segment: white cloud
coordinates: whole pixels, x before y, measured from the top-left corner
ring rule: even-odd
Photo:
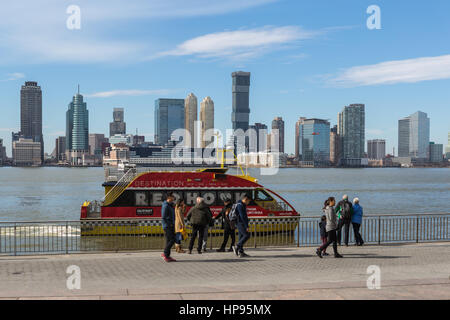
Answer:
[[[378,85],[401,83],[412,83],[433,80],[446,79],[450,79],[450,55],[444,55],[433,57],[424,57],[412,59],[391,61],[384,62],[372,65],[357,66],[344,70],[336,76],[332,77],[328,81],[329,85],[347,87]]]
[[[75,3],[68,0],[22,0],[20,1],[3,1],[0,7],[0,63],[7,64],[16,62],[25,63],[66,62],[84,63],[89,62],[93,63],[115,61],[135,61],[146,56],[153,50],[148,39],[143,35],[136,41],[127,40],[127,35],[118,41],[117,35],[122,26],[129,25],[139,19],[164,19],[222,14],[238,11],[273,2],[278,0],[229,0],[225,1],[221,0],[136,0],[132,1],[122,0],[109,0],[81,1],[77,3],[81,10],[81,30],[67,30],[66,21],[69,16],[66,12],[67,7]]]
[[[116,90],[99,92],[85,95],[86,97],[97,98],[107,98],[117,96],[132,96],[153,95],[166,95],[168,94],[172,91],[168,89],[146,90],[128,89],[130,90]]]
[[[24,78],[25,78],[25,74],[17,72],[8,74],[7,73],[7,77],[4,79],[0,80],[1,81],[3,82],[8,81],[13,81],[18,80]]]
[[[181,56],[188,55],[197,56],[203,58],[226,58],[236,60],[247,59],[261,54],[266,52],[275,50],[297,43],[301,40],[312,38],[320,32],[304,30],[297,26],[283,26],[281,27],[267,26],[265,27],[252,29],[220,32],[203,35],[186,41],[178,45],[175,49],[160,53],[153,58],[164,56]]]

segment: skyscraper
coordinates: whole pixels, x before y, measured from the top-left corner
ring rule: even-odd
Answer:
[[[385,158],[386,154],[386,141],[382,139],[376,139],[372,140],[368,140],[367,143],[367,149],[368,157],[369,159],[373,159],[380,160]]]
[[[78,88],[78,93],[73,96],[72,102],[68,104],[68,109],[66,113],[66,151],[69,153],[67,158],[71,163],[76,165],[81,163],[81,159],[83,155],[89,153],[89,113],[87,109],[87,104],[83,101],[83,97],[80,93]]]
[[[214,103],[212,99],[208,96],[203,99],[201,103],[200,113],[201,129],[201,147],[204,148],[206,147],[213,142],[214,142],[214,137],[213,137],[207,141],[205,141],[205,134],[207,130],[215,129],[214,128]]]
[[[193,93],[189,93],[185,100],[185,104],[184,109],[185,113],[184,128],[189,132],[190,136],[190,141],[186,140],[185,145],[193,148],[197,147],[196,138],[196,132],[195,123],[198,119],[197,114],[198,106],[198,102],[197,98]]]
[[[338,133],[337,124],[330,129],[330,160],[331,164],[335,165],[339,165],[340,164],[341,154],[342,153],[341,146],[341,141],[340,137]]]
[[[185,99],[156,99],[155,102],[154,119],[155,117],[155,143],[162,145],[165,145],[170,139],[172,134],[175,130],[184,128],[185,124]]]
[[[350,104],[349,106],[345,106],[343,110],[338,115],[338,133],[341,139],[342,151],[342,158],[345,164],[355,163],[356,164],[360,163],[359,159],[364,158],[365,144],[365,104]]]
[[[399,120],[398,125],[398,153],[399,157],[408,157],[425,159],[428,158],[428,151],[430,139],[430,120],[425,112],[418,111],[417,112],[405,118]]]
[[[35,81],[27,81],[21,88],[20,94],[21,98],[21,129],[20,131],[23,138],[31,139],[35,142],[40,142],[41,146],[41,160],[43,163],[44,157],[44,146],[42,128],[42,93],[41,88]]]
[[[299,139],[301,142],[301,148],[300,152],[301,156],[301,162],[305,164],[308,163],[315,166],[318,165],[328,165],[330,160],[330,124],[327,120],[319,119],[303,119],[299,125]]]
[[[450,131],[448,134],[448,143],[445,149],[446,159],[450,159]]]
[[[248,129],[253,129],[255,132],[255,136],[252,137],[257,141],[250,141],[249,144],[250,148],[249,152],[265,152],[269,149],[267,149],[268,145],[268,129],[267,125],[260,123],[255,123],[254,125],[250,125]]]
[[[124,109],[122,108],[114,108],[113,111],[113,122],[110,122],[110,137],[115,135],[118,134],[126,134],[126,124],[124,121]]]
[[[304,117],[300,117],[298,121],[296,122],[295,127],[295,158],[296,160],[300,160],[301,145],[300,136],[300,126],[302,122],[307,118]]]
[[[277,143],[278,145],[278,152],[284,153],[284,144],[285,140],[284,123],[282,117],[276,117],[272,122],[272,139],[276,139],[274,141],[275,145],[271,149],[274,147],[276,148]]]
[[[55,145],[56,153],[55,151],[56,160],[59,161],[65,161],[66,159],[66,137],[64,136],[58,136],[60,137],[56,138]]]
[[[443,144],[435,144],[434,142],[430,142],[429,144],[428,151],[428,160],[432,163],[439,163],[443,161]]]
[[[3,145],[3,139],[0,138],[0,166],[2,166],[6,160],[6,149]]]
[[[245,72],[240,71],[232,73],[232,126],[233,130],[242,129],[244,132],[248,130],[250,109],[249,106],[249,98],[250,76],[250,72]]]

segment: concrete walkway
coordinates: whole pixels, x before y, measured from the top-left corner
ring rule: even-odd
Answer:
[[[344,259],[336,259],[331,256],[320,259],[315,255],[315,248],[248,249],[251,258],[239,259],[231,253],[210,252],[200,255],[172,254],[179,262],[165,263],[158,252],[84,254],[10,257],[0,256],[0,299],[232,299],[450,299],[450,243],[436,243],[383,246],[339,247]],[[379,266],[381,273],[381,288],[369,290],[367,286],[367,268],[372,265]],[[81,289],[67,289],[67,280],[70,275],[65,272],[70,265],[79,266]]]

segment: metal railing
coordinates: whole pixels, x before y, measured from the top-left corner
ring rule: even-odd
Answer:
[[[68,221],[26,222],[0,222],[0,254],[7,255],[41,254],[56,253],[62,254],[72,253],[135,250],[162,250],[165,241],[160,218],[152,219]],[[366,244],[413,243],[432,241],[450,241],[450,213],[444,214],[410,215],[391,215],[365,216],[360,231]],[[246,247],[301,246],[315,246],[321,244],[319,225],[320,217],[284,217],[250,218],[250,240],[246,243]],[[223,231],[217,220],[215,225],[209,228],[207,245],[209,249],[219,248],[223,240]],[[354,243],[354,233],[350,229],[350,243]],[[192,233],[189,224],[187,224],[188,234]],[[182,242],[187,247],[189,239]],[[231,243],[231,239],[228,239],[227,248]]]

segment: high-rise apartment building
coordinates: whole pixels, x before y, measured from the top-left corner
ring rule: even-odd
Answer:
[[[428,150],[430,139],[430,120],[425,112],[417,111],[417,112],[405,118],[399,120],[398,125],[398,157],[407,157],[424,159],[428,158]]]
[[[338,115],[338,133],[341,139],[342,151],[342,158],[345,164],[354,163],[358,163],[359,159],[364,158],[365,150],[365,104],[350,104],[349,106],[345,106],[343,110]]]
[[[250,152],[265,152],[269,149],[267,149],[268,145],[268,129],[267,125],[260,123],[255,123],[254,125],[250,125],[248,129],[254,130],[255,135],[250,136],[250,139],[254,139],[249,141]]]
[[[435,144],[434,142],[430,142],[429,144],[428,151],[428,160],[432,163],[439,163],[443,161],[443,144]]]
[[[386,141],[382,139],[376,139],[372,140],[368,140],[367,143],[367,149],[368,157],[369,159],[373,159],[380,160],[385,158],[386,154]]]
[[[341,141],[340,137],[338,133],[337,124],[330,129],[330,163],[334,165],[338,165],[340,164],[341,154],[342,153],[341,146]]]
[[[115,135],[118,134],[126,134],[126,124],[124,121],[124,109],[122,108],[114,108],[113,111],[113,122],[110,122],[110,137]]]
[[[155,102],[154,119],[155,117],[155,144],[166,145],[171,138],[172,135],[175,130],[185,128],[185,99],[157,99]]]
[[[68,104],[68,109],[66,113],[66,153],[67,159],[71,164],[76,165],[81,164],[83,155],[89,153],[89,114],[87,108],[87,104],[83,101],[83,97],[79,92],[73,96],[72,102]]]
[[[300,152],[301,147],[300,134],[300,126],[302,122],[307,118],[303,117],[300,117],[298,121],[296,122],[295,127],[295,158],[297,161],[300,160]]]
[[[299,130],[300,152],[301,163],[315,166],[328,165],[330,161],[330,124],[327,120],[319,119],[302,119],[299,125]]]
[[[189,93],[185,100],[184,110],[185,114],[184,127],[190,135],[190,140],[186,138],[185,145],[192,148],[198,147],[197,142],[197,131],[195,127],[198,117],[197,113],[198,109],[198,99],[193,93]]]
[[[6,149],[3,145],[3,139],[0,138],[0,166],[4,165],[4,164],[6,160]]]
[[[42,93],[41,88],[35,81],[27,81],[21,88],[20,94],[21,118],[21,128],[20,132],[22,137],[26,139],[31,139],[35,142],[39,142],[41,147],[41,160],[43,163],[44,157],[44,145],[42,129]]]
[[[205,148],[209,145],[214,142],[214,137],[212,136],[208,140],[206,134],[209,129],[209,135],[210,137],[214,128],[214,103],[212,99],[208,96],[203,99],[201,103],[200,113],[201,129],[201,136],[200,134],[201,142],[201,148]]]
[[[64,162],[66,159],[66,137],[64,136],[58,136],[60,137],[56,138],[55,145],[55,150],[56,148],[55,154],[56,160],[59,162]]]
[[[284,120],[280,117],[276,117],[272,122],[272,134],[273,142],[276,144],[271,146],[271,151],[276,151],[272,149],[278,147],[278,148],[277,152],[284,153],[285,149],[285,139]]]

